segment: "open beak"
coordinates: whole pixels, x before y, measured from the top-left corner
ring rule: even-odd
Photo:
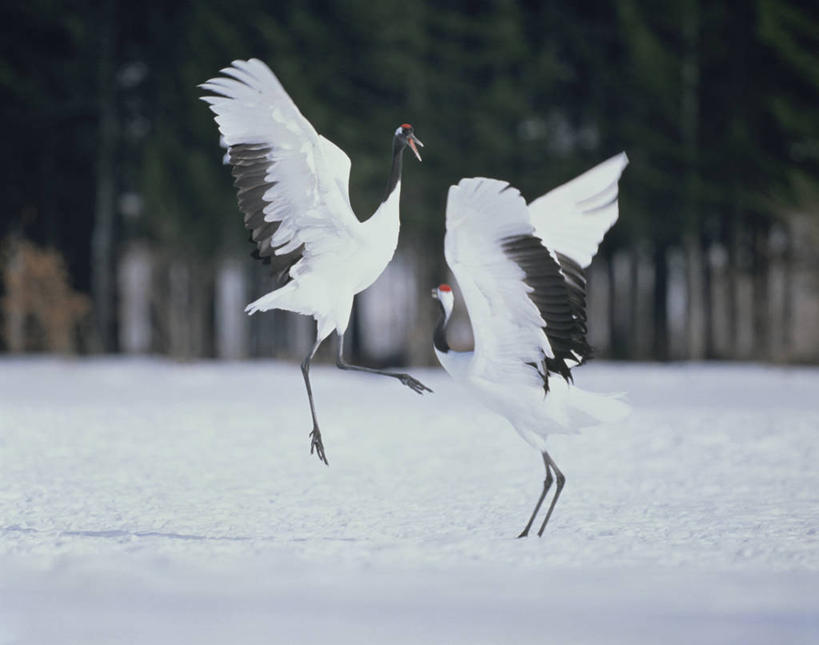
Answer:
[[[423,160],[422,159],[416,146],[424,147],[424,145],[414,134],[410,134],[408,138],[408,144],[417,158],[419,162]]]
[[[431,291],[431,293],[432,297],[437,299],[438,298],[437,289],[435,288],[434,287]]]

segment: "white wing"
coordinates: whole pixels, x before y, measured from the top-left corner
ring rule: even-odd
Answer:
[[[463,179],[449,190],[446,215],[445,257],[462,291],[472,324],[475,346],[472,374],[502,381],[542,385],[545,375],[538,370],[545,356],[552,356],[552,351],[543,328],[545,323],[529,294],[534,290],[524,282],[525,272],[504,250],[504,244],[521,236],[531,236],[533,229],[526,204],[520,193],[505,182],[483,178]]]
[[[529,207],[535,230],[549,248],[572,259],[583,269],[589,265],[605,234],[618,218],[618,181],[628,161],[626,153],[620,153],[565,184],[561,185],[532,202]]]
[[[237,60],[221,71],[224,75],[209,80],[199,87],[219,95],[202,97],[210,106],[228,149],[228,156],[233,168],[240,207],[245,215],[245,223],[258,247],[259,256],[291,256],[287,269],[301,257],[315,257],[339,247],[355,237],[359,223],[350,206],[348,188],[351,163],[346,154],[331,142],[320,135],[303,116],[271,70],[258,59]]]

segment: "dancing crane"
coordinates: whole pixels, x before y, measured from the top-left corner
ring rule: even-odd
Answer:
[[[554,479],[557,489],[537,535],[542,536],[566,480],[546,449],[546,436],[553,433],[575,433],[580,426],[619,420],[628,414],[629,407],[618,398],[584,391],[572,384],[571,368],[584,363],[592,354],[586,339],[586,282],[583,274],[605,234],[618,218],[618,180],[628,160],[623,152],[527,205],[520,193],[506,182],[484,178],[463,179],[449,190],[446,213],[445,258],[461,290],[474,335],[474,351],[453,351],[447,343],[446,330],[455,303],[451,286],[442,283],[432,294],[440,304],[440,318],[432,338],[437,359],[450,375],[493,411],[506,418],[524,439],[541,453],[546,472],[543,488],[532,515],[519,537],[527,536]]]
[[[310,363],[323,340],[335,331],[338,337],[337,366],[342,369],[363,371],[393,377],[419,394],[431,390],[409,375],[348,364],[343,357],[343,337],[348,325],[354,296],[371,285],[387,266],[396,249],[399,230],[399,206],[403,153],[408,146],[420,162],[421,158],[417,146],[423,146],[409,123],[398,127],[393,136],[391,173],[383,200],[371,218],[361,223],[352,210],[349,197],[350,159],[341,149],[319,134],[301,113],[271,70],[261,60],[236,61],[199,87],[214,94],[202,97],[210,106],[225,143],[244,223],[257,247],[253,255],[274,265],[276,288],[247,306],[247,313],[280,309],[311,316],[316,320],[316,340],[301,366],[312,416],[311,449],[327,465],[309,377]]]

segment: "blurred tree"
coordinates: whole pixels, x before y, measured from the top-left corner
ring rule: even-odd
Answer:
[[[26,3],[0,3],[0,110],[7,153],[0,157],[1,189],[0,194],[0,237],[15,232],[42,244],[58,247],[67,262],[69,273],[79,288],[86,291],[90,288],[89,240],[93,219],[96,104],[95,43],[91,8],[85,3],[58,3],[47,0],[36,0]]]
[[[819,112],[816,108],[819,103],[819,7],[814,3],[787,1],[758,0],[757,36],[769,54],[767,72],[770,86],[760,97],[763,109],[772,116],[777,127],[774,141],[777,145],[776,174],[770,188],[773,195],[773,211],[784,223],[777,229],[785,237],[782,251],[785,267],[785,295],[782,314],[784,323],[778,333],[784,347],[796,346],[801,320],[797,319],[798,299],[804,296],[796,290],[796,275],[799,269],[814,276],[813,285],[819,284],[819,264],[815,259],[816,236],[812,239],[795,239],[811,229],[802,220],[813,219],[814,232],[819,218]]]
[[[621,220],[603,244],[601,260],[630,257],[631,289],[611,300],[615,356],[634,356],[638,346],[638,268],[648,255],[653,266],[653,357],[669,358],[669,255],[684,249],[688,268],[688,303],[699,301],[707,316],[700,323],[689,316],[688,355],[696,351],[701,333],[706,357],[718,356],[714,333],[711,250],[727,249],[731,356],[738,356],[745,318],[754,318],[751,351],[763,352],[768,338],[770,238],[781,226],[783,204],[798,203],[801,210],[816,214],[819,170],[819,14],[815,5],[794,0],[721,1],[675,0],[660,10],[643,0],[561,2],[557,0],[445,0],[434,5],[414,1],[246,0],[171,4],[152,0],[141,3],[37,1],[0,5],[0,107],[9,151],[1,160],[0,237],[13,231],[62,252],[76,287],[94,294],[101,348],[116,348],[113,275],[122,243],[141,239],[157,250],[158,263],[175,276],[178,292],[198,293],[192,300],[155,307],[158,316],[173,306],[201,339],[192,345],[207,353],[213,272],[219,256],[240,257],[250,252],[213,122],[195,87],[236,58],[258,56],[272,67],[307,118],[352,157],[351,197],[357,214],[367,218],[382,196],[389,164],[389,140],[398,123],[411,121],[426,144],[423,164],[406,164],[400,248],[419,258],[418,281],[422,286],[443,276],[441,247],[447,186],[468,175],[493,176],[508,180],[531,199],[623,148],[632,158],[621,191]],[[742,303],[748,280],[753,285],[753,307]],[[272,323],[254,318],[254,329]]]
[[[96,194],[91,248],[92,252],[92,289],[98,336],[103,351],[110,352],[114,350],[114,280],[115,268],[114,255],[115,215],[117,191],[117,152],[118,136],[115,76],[118,59],[116,48],[117,31],[116,0],[105,0],[101,5],[97,22],[98,26],[97,86],[98,120],[96,167]]]
[[[785,165],[787,178],[790,182],[799,181],[819,183],[819,120],[816,107],[819,100],[819,9],[816,4],[781,0],[758,0],[758,25],[756,34],[772,55],[766,65],[773,91],[760,97],[763,105],[774,117],[783,134],[779,160],[792,162]]]
[[[650,244],[655,275],[653,301],[654,345],[652,355],[661,360],[669,358],[668,320],[668,250],[678,244],[683,232],[682,206],[684,202],[681,177],[684,160],[681,145],[681,109],[680,2],[676,3],[661,12],[644,9],[634,0],[618,3],[618,14],[625,53],[622,67],[614,71],[616,76],[622,75],[621,91],[625,104],[622,108],[621,127],[632,163],[628,173],[629,183],[640,186],[639,199],[623,202],[624,222],[631,223],[630,230],[621,231],[631,239],[646,239]]]

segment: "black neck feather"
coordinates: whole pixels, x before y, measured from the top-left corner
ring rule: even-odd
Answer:
[[[402,171],[403,155],[405,144],[403,143],[396,137],[393,144],[393,154],[392,165],[388,184],[385,193],[383,201],[386,201],[395,189],[401,178]]]
[[[439,299],[438,303],[440,307],[440,316],[436,325],[433,338],[434,347],[440,352],[444,353],[448,353],[450,350],[446,337],[446,331],[447,317],[443,305]]]

